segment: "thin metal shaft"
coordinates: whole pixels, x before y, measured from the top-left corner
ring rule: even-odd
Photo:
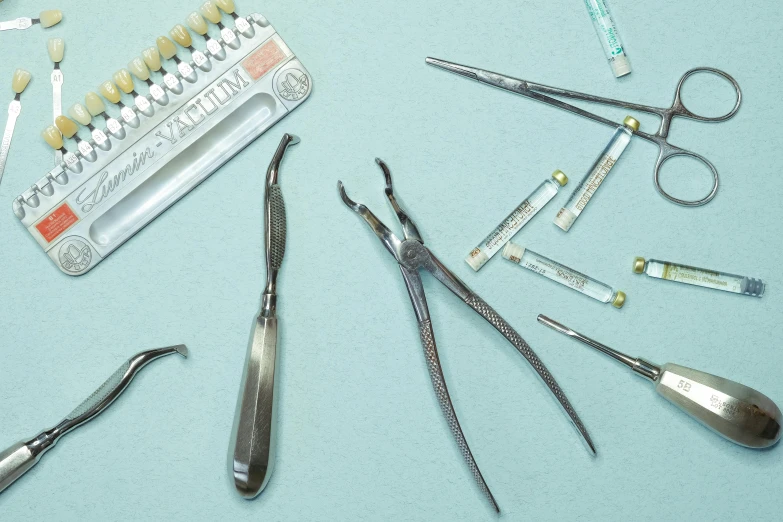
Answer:
[[[573,338],[585,344],[590,346],[622,363],[632,369],[636,367],[637,363],[637,359],[631,357],[583,335],[545,316],[541,314],[537,318],[538,322],[553,329],[563,334]]]

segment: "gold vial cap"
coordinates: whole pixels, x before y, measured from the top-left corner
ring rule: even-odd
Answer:
[[[628,116],[624,119],[623,124],[626,126],[630,128],[635,132],[639,130],[640,126],[640,125],[639,121],[634,118],[630,116]]]
[[[568,181],[568,177],[560,170],[556,170],[552,173],[551,177],[553,178],[558,182],[561,187],[566,185]]]
[[[645,264],[645,259],[641,257],[636,257],[634,260],[633,268],[633,272],[637,274],[641,274],[644,272]]]
[[[625,293],[621,291],[617,291],[616,296],[612,304],[615,308],[622,308],[626,300],[626,295]]]

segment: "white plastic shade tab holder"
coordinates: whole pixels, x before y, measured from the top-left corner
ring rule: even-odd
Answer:
[[[639,122],[630,116],[626,116],[623,126],[617,128],[609,143],[593,164],[588,173],[574,190],[567,203],[558,213],[554,221],[555,225],[567,233],[587,205],[629,144],[634,132],[639,129]]]
[[[756,297],[763,297],[765,290],[765,283],[758,279],[700,268],[652,259],[647,261],[643,258],[637,257],[634,261],[633,271],[638,274],[645,274],[651,277],[697,286]]]
[[[509,242],[503,250],[502,254],[504,258],[518,265],[603,303],[611,303],[614,307],[619,309],[625,304],[626,294],[588,276],[512,242]]]
[[[549,179],[547,179],[510,214],[477,246],[469,254],[465,260],[474,271],[478,271],[544,207],[558,192],[559,188],[567,184],[568,178],[561,170],[555,170]]]
[[[98,95],[90,93],[85,97],[86,115],[80,106],[74,113],[77,121],[86,127],[97,115],[105,119],[110,135],[102,148],[91,140],[95,161],[83,157],[80,151],[68,153],[78,161],[54,168],[13,201],[13,211],[27,231],[59,269],[71,277],[85,274],[272,126],[307,100],[312,90],[312,78],[305,67],[263,16],[255,14],[245,18],[252,26],[252,38],[241,32],[235,34],[236,47],[225,47],[225,60],[213,60],[211,70],[196,69],[191,61],[179,60],[193,69],[192,79],[179,83],[179,91],[168,90],[168,104],[155,104],[149,116],[135,107],[124,107],[116,85],[102,85],[101,92],[110,103],[126,108],[131,120],[116,121],[106,113],[106,106]],[[143,52],[143,60],[149,69],[165,75],[159,62],[160,48],[155,48],[156,53]],[[138,99],[126,71],[122,71],[119,88]],[[138,64],[133,65],[134,74],[142,81],[148,73]],[[164,49],[168,54],[175,45],[165,41]],[[63,146],[53,140],[50,145]]]
[[[616,78],[624,76],[631,73],[631,67],[618,31],[605,0],[585,0],[585,4],[594,26],[597,35],[601,43],[607,59]]]

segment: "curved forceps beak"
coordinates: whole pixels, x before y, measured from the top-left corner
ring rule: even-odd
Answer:
[[[338,190],[342,199],[346,206],[355,212],[364,219],[386,248],[399,263],[400,261],[399,254],[401,245],[401,241],[392,233],[390,229],[377,218],[365,205],[353,201],[347,194],[342,182],[338,180]]]

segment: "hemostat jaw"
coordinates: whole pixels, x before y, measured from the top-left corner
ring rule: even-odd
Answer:
[[[423,243],[417,228],[413,222],[408,216],[406,212],[400,207],[394,195],[391,175],[390,170],[385,162],[379,158],[374,159],[382,170],[384,174],[386,184],[385,193],[391,204],[402,226],[405,239],[412,239]]]
[[[338,181],[338,189],[343,202],[352,210],[361,216],[367,223],[384,245],[389,252],[399,261],[399,253],[401,245],[401,241],[364,205],[356,202],[349,198],[341,181]]]
[[[431,57],[427,57],[425,61],[426,64],[445,70],[449,72],[461,75],[474,80],[478,80],[478,70],[472,67],[462,65]]]

